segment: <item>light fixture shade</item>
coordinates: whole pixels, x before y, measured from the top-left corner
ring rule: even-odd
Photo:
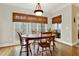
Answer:
[[[34,11],[35,15],[40,16],[42,15],[43,11],[41,8],[40,3],[38,3],[35,10]]]
[[[36,14],[34,15],[41,16],[42,14],[42,12],[38,11],[34,13]]]

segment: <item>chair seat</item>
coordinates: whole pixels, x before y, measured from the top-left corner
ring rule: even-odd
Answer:
[[[43,43],[38,43],[41,47],[45,48],[50,46],[50,43],[45,42]]]

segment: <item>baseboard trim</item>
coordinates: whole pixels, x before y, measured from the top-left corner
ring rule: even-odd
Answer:
[[[11,46],[20,45],[16,43],[6,43],[4,44],[0,44],[0,47],[6,47]]]
[[[76,45],[78,42],[75,42],[71,44],[61,40],[62,39],[56,39],[56,41],[67,45],[72,46]],[[5,47],[12,46],[19,45],[17,42],[15,43],[10,43],[0,44],[0,47]]]
[[[72,42],[72,46],[74,46],[78,44],[78,42],[74,42],[73,44]]]
[[[73,44],[63,41],[60,39],[56,39],[56,41],[67,45],[72,46],[73,46]]]

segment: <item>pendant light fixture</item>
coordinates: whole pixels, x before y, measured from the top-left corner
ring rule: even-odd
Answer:
[[[43,11],[41,8],[41,6],[39,2],[36,6],[35,10],[34,11],[35,15],[40,16],[42,15]]]

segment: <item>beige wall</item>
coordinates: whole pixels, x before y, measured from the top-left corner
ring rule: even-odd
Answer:
[[[62,19],[61,28],[61,37],[60,41],[66,44],[71,45],[72,45],[72,4],[70,4],[66,6],[62,9],[61,9],[58,11],[52,14],[52,17],[54,17],[58,15],[62,15]]]
[[[12,6],[9,6],[4,4],[0,4],[0,44],[14,43],[15,40],[14,35],[14,23],[12,21],[12,13],[15,12],[19,12],[28,13],[27,9],[20,8]],[[31,11],[30,13],[32,13]]]

